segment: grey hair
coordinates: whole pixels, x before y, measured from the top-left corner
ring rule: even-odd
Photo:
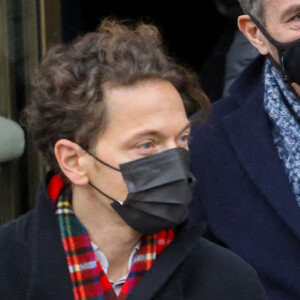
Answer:
[[[238,0],[245,15],[246,14],[251,15],[255,17],[261,24],[265,25],[265,10],[266,4],[270,1],[268,0]]]

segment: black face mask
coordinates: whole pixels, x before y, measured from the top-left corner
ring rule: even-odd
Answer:
[[[100,193],[113,201],[112,206],[116,211],[128,225],[137,231],[143,234],[151,234],[156,233],[162,230],[173,228],[184,221],[187,217],[189,204],[192,198],[191,187],[196,181],[189,169],[189,151],[183,148],[176,148],[152,155],[126,163],[120,165],[120,169],[115,168],[90,154],[94,158],[99,162],[117,171],[121,172],[128,189],[128,196],[124,202],[119,201],[106,194],[91,183],[88,183]]]
[[[277,41],[273,38],[270,35],[254,16],[250,16],[253,21],[257,26],[266,38],[274,45],[277,50],[280,63],[279,65],[269,54],[269,58],[273,65],[278,68],[283,76],[284,81],[290,84],[294,82],[300,85],[300,39],[287,43],[281,43]]]

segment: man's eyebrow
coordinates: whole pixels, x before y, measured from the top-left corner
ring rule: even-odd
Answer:
[[[132,138],[132,139],[141,137],[149,135],[158,135],[161,133],[158,131],[150,129],[152,130],[145,129],[147,130],[144,130],[133,135]]]
[[[160,136],[161,134],[162,133],[158,130],[150,129],[146,129],[142,130],[133,134],[130,138],[124,138],[123,141],[124,144],[130,143],[136,140],[138,140],[148,136]]]
[[[299,13],[300,13],[300,4],[295,4],[290,6],[285,10],[283,11],[280,17],[281,22],[282,21],[286,21],[286,19],[292,16],[294,16],[294,14]]]
[[[130,140],[135,140],[133,139],[141,138],[145,136],[159,136],[163,134],[158,130],[149,129],[145,129],[144,131],[138,132],[131,137]],[[181,135],[183,132],[191,127],[191,123],[189,121],[178,134],[177,137]]]
[[[185,127],[181,130],[177,136],[178,137],[185,131],[188,129],[190,129],[191,125],[191,124],[192,123],[188,122]]]

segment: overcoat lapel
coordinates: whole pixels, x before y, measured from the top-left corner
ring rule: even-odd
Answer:
[[[139,299],[148,300],[153,299],[154,296],[163,285],[169,280],[171,276],[177,269],[181,264],[189,253],[195,244],[195,236],[202,236],[204,229],[204,225],[190,230],[182,229],[179,234],[172,242],[160,255],[151,268],[151,269],[146,272],[141,280],[135,288],[129,295],[128,300],[141,300]],[[180,282],[178,282],[178,285],[173,285],[179,288],[178,293],[176,291],[172,291],[172,295],[177,295],[178,298],[180,294]],[[195,235],[195,230],[197,232]]]
[[[38,192],[39,198],[37,202],[35,224],[36,234],[35,232],[33,240],[34,262],[34,276],[32,282],[32,293],[30,299],[59,299],[70,300],[74,299],[73,290],[67,263],[60,236],[57,218],[52,211],[51,202],[48,197],[44,183]]]
[[[300,239],[300,210],[293,192],[291,184],[288,181],[288,177],[285,172],[284,166],[277,153],[273,140],[269,121],[263,107],[263,88],[261,83],[261,89],[253,88],[248,90],[247,98],[240,108],[231,114],[223,118],[222,122],[228,137],[239,160],[254,183],[260,190],[282,219],[293,231]]]

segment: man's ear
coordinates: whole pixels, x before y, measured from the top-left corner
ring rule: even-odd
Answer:
[[[268,42],[267,40],[256,25],[251,19],[249,15],[242,15],[238,17],[238,25],[239,29],[246,37],[255,48],[263,55],[267,55],[270,51],[269,52]]]
[[[84,185],[88,184],[88,180],[89,180],[84,167],[84,157],[86,153],[84,151],[79,145],[66,139],[61,139],[56,142],[54,149],[54,153],[57,161],[62,171],[65,175],[73,184],[78,185]]]

